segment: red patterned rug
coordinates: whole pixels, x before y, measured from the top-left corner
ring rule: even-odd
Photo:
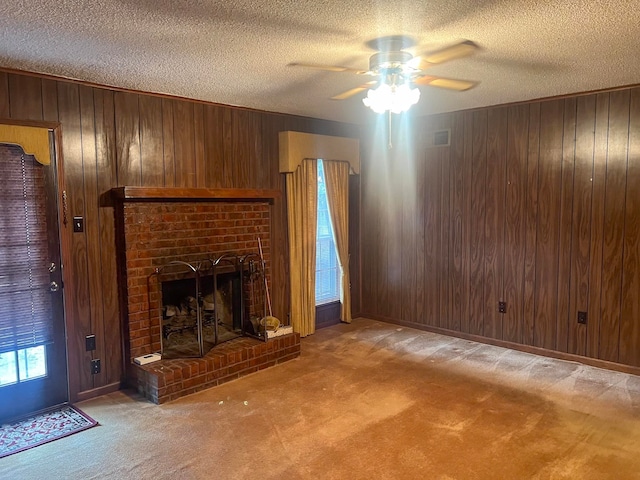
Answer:
[[[72,406],[63,406],[34,415],[28,418],[0,426],[0,458],[67,436],[87,429],[97,425],[96,421],[78,409]]]

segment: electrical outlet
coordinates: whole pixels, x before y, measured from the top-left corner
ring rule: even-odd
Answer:
[[[503,314],[506,313],[506,302],[502,301],[500,301],[498,305],[498,309],[499,313]]]
[[[85,337],[86,347],[86,351],[92,351],[96,349],[96,339],[95,335],[91,334],[93,335],[88,335]]]
[[[579,311],[578,314],[578,318],[577,320],[579,324],[586,324],[587,322],[587,312],[583,311]]]
[[[95,375],[95,374],[99,374],[101,371],[101,363],[100,359],[95,359],[91,361],[91,373]]]

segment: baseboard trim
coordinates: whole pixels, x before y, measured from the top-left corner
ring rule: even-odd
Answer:
[[[83,401],[117,391],[121,389],[121,383],[117,382],[100,387],[78,393],[74,401]]]
[[[494,339],[472,334],[409,322],[383,316],[367,314],[359,317],[370,319],[430,332],[477,342],[543,356],[567,361],[571,361],[595,367],[640,376],[640,367],[636,367],[609,361],[563,352],[501,340]]]

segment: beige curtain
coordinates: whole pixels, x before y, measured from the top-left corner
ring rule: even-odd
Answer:
[[[295,172],[286,174],[288,232],[290,255],[291,324],[294,330],[304,336],[314,333],[315,329],[315,289],[317,209],[317,161],[313,159],[306,159],[298,167]]]
[[[349,220],[348,212],[349,162],[323,161],[326,184],[326,189],[336,248],[340,267],[342,275],[340,296],[341,302],[341,321],[351,323],[350,275],[349,270],[349,234],[348,230]]]

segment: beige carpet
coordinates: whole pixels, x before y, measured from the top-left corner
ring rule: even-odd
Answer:
[[[100,427],[0,460],[0,479],[12,479],[324,479],[640,479],[640,378],[358,318],[352,325],[336,325],[302,340],[302,356],[296,360],[159,407],[135,396],[119,392],[79,404],[82,409],[101,423]]]

